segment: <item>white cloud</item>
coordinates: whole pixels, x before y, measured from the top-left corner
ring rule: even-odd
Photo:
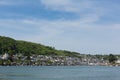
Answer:
[[[74,15],[78,15],[80,17],[79,18],[71,20],[65,19],[57,19],[53,20],[41,19],[34,19],[28,16],[29,17],[27,17],[23,15],[24,19],[0,19],[0,34],[3,35],[12,37],[16,39],[21,39],[45,44],[46,45],[50,45],[55,47],[58,49],[66,49],[74,51],[85,52],[93,52],[97,51],[99,52],[103,50],[108,48],[112,50],[112,48],[115,50],[120,47],[118,44],[120,40],[118,34],[120,34],[119,29],[120,31],[120,23],[113,22],[108,24],[106,23],[100,24],[101,22],[101,17],[105,17],[104,16],[106,13],[105,9],[102,7],[97,6],[92,0],[40,0],[43,5],[48,9],[57,11],[75,13]],[[0,3],[0,5],[9,5],[14,4],[13,0],[1,0]],[[22,0],[21,3],[24,1],[25,0]],[[53,15],[55,15],[54,12]],[[8,16],[10,15],[9,13]],[[24,18],[26,17],[27,19]]]
[[[72,11],[76,11],[76,8],[74,8],[73,3],[72,4],[70,0],[40,0],[42,4],[43,4],[48,8],[55,10],[59,10]]]
[[[104,16],[105,13],[103,8],[97,7],[96,5],[92,5],[95,3],[90,2],[90,0],[86,3],[84,0],[80,0],[83,2],[76,2],[72,0],[41,0],[41,3],[45,5],[48,9],[59,11],[72,12],[80,16],[80,18],[72,20],[62,20],[58,19],[54,20],[32,19],[21,19],[16,20],[12,19],[0,19],[0,28],[1,26],[0,33],[2,35],[13,36],[13,38],[36,42],[46,44],[44,45],[48,45],[56,47],[58,49],[66,49],[74,51],[78,51],[80,52],[86,50],[87,53],[92,50],[96,51],[95,50],[99,52],[99,50],[110,48],[113,44],[114,45],[112,48],[116,47],[115,46],[114,44],[116,44],[119,42],[120,38],[117,36],[119,32],[119,23],[101,24],[95,22],[99,22],[102,16]],[[4,26],[4,29],[11,29],[9,30],[2,30],[3,28]],[[116,48],[120,46],[118,44]],[[114,38],[115,40],[111,39]]]
[[[101,17],[103,17],[106,13],[105,9],[102,7],[96,5],[98,4],[93,1],[89,0],[79,0],[81,1],[75,0],[40,0],[43,5],[47,8],[51,10],[66,12],[71,12],[78,16],[78,18],[77,18],[78,20],[74,20],[78,22],[75,23],[75,25],[79,23],[83,24],[86,23],[86,24],[90,23],[94,24],[93,23],[100,21]],[[74,25],[74,23],[70,24],[73,25]]]
[[[73,12],[78,12],[88,8],[90,9],[92,7],[92,3],[89,1],[80,0],[82,1],[67,0],[40,0],[43,5],[44,5],[49,9],[60,11]]]
[[[2,34],[8,36],[10,35],[12,37],[17,39],[21,39],[25,40],[30,41],[41,43],[47,45],[53,46],[57,48],[58,49],[66,49],[74,51],[80,51],[78,52],[85,50],[96,50],[96,52],[98,48],[103,49],[101,48],[106,49],[112,46],[113,44],[113,48],[116,47],[116,48],[120,46],[116,44],[118,43],[120,39],[117,35],[119,34],[119,26],[120,24],[110,23],[112,24],[102,25],[98,24],[90,23],[87,21],[82,22],[81,20],[74,21],[74,20],[67,21],[63,20],[58,20],[54,21],[38,19],[34,20],[27,20],[29,19],[21,20],[9,20],[3,19],[5,20],[0,20],[0,25],[1,27],[0,32],[1,36]],[[2,30],[4,29],[10,29],[8,30]],[[8,33],[5,33],[3,34],[3,31]],[[116,29],[117,27],[117,31]],[[19,31],[21,32],[18,32]],[[115,39],[112,39],[113,38]]]

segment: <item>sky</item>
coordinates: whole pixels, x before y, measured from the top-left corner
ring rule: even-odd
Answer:
[[[109,53],[115,54],[119,54],[120,52],[120,4],[120,0],[0,0],[0,35],[3,36],[11,37],[17,40],[22,40],[29,41],[37,43],[40,43],[45,45],[54,47],[59,50],[66,50],[78,52],[82,54],[111,54]]]

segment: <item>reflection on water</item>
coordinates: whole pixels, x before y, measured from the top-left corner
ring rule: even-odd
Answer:
[[[103,66],[105,67],[99,66],[49,66],[33,67],[28,66],[24,67],[26,66],[22,67],[0,67],[0,80],[119,80],[120,78],[120,74],[119,67],[107,67]]]
[[[1,76],[4,77],[25,77],[34,76],[34,75],[22,74],[0,74],[0,78]]]

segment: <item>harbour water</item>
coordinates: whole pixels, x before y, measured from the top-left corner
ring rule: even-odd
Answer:
[[[14,66],[10,67],[6,66],[1,66],[0,69],[0,80],[120,80],[120,67],[116,67],[102,66]]]

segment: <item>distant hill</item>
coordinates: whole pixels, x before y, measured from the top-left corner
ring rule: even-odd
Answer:
[[[0,54],[7,53],[12,55],[13,54],[21,53],[25,55],[30,55],[34,54],[41,55],[49,55],[64,56],[79,57],[80,57],[80,54],[76,52],[74,52],[63,50],[57,50],[53,47],[47,46],[40,44],[31,42],[16,40],[9,37],[0,36]]]

